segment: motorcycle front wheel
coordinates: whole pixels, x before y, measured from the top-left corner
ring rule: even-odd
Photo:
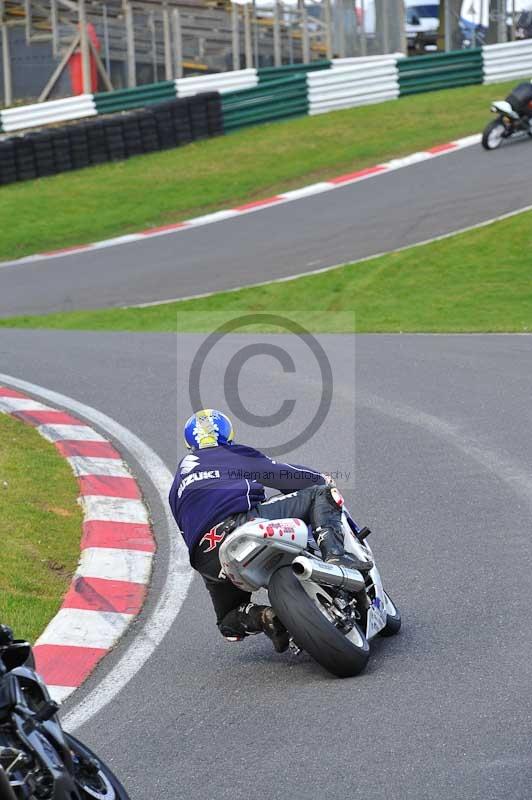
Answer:
[[[369,657],[369,644],[357,624],[347,633],[342,632],[335,624],[335,620],[328,609],[328,594],[318,585],[309,581],[304,588],[289,566],[278,569],[271,578],[268,589],[271,605],[281,621],[297,645],[328,671],[339,678],[352,677],[362,672],[366,665]]]
[[[490,122],[483,131],[482,140],[482,146],[487,150],[495,150],[500,146],[504,138],[508,138],[508,133],[505,125],[499,118]]]
[[[7,776],[4,770],[0,766],[0,800],[17,800],[16,796],[11,786]]]
[[[76,784],[83,800],[130,800],[128,793],[120,782],[102,760],[80,741],[70,734],[65,733],[65,738],[74,755],[79,757],[82,764],[88,759],[97,764],[98,770],[78,768],[75,774]]]

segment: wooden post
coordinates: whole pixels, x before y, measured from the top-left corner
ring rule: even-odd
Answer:
[[[444,40],[445,52],[448,52],[452,50],[452,18],[451,13],[450,0],[444,0],[444,13],[445,17],[444,26],[445,24],[444,33]]]
[[[181,19],[179,10],[176,8],[172,10],[172,23],[174,43],[175,53],[175,72],[177,78],[183,78],[183,57],[182,34]]]
[[[38,102],[42,102],[46,100],[63,71],[72,55],[80,43],[80,34],[78,33],[73,40],[50,78],[38,98]]]
[[[244,23],[245,45],[245,54],[246,68],[252,68],[253,66],[252,39],[251,41],[251,23],[249,9],[249,4],[246,2],[243,7],[244,9]]]
[[[367,46],[366,27],[365,29],[366,21],[365,17],[366,11],[366,0],[360,0],[360,7],[361,21],[359,27],[359,32],[360,54],[363,57],[367,55]]]
[[[173,79],[172,57],[171,37],[170,22],[170,18],[168,6],[165,4],[162,11],[163,17],[164,54],[165,62],[165,77],[167,81]]]
[[[232,58],[233,70],[240,70],[240,39],[239,18],[238,5],[234,2],[232,2],[231,14],[232,20]]]
[[[332,36],[332,23],[331,0],[324,0],[325,32],[326,56],[330,61],[333,57]]]
[[[126,33],[127,63],[127,79],[129,88],[134,88],[136,85],[136,65],[135,52],[134,29],[133,11],[127,0],[124,1],[124,13]]]
[[[307,13],[304,0],[300,0],[300,14],[302,34],[303,58],[303,63],[306,64],[310,63],[310,49],[309,34]]]
[[[12,93],[11,60],[10,53],[9,30],[5,22],[2,26],[2,51],[3,67],[4,89],[4,105],[8,107],[8,106],[12,105],[13,100]]]
[[[81,40],[82,83],[84,93],[89,95],[92,91],[90,53],[89,38],[88,33],[85,0],[78,0],[80,34]]]

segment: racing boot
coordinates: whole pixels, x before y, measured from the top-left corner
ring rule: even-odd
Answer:
[[[240,622],[247,634],[252,634],[262,632],[271,640],[274,647],[277,652],[281,653],[287,650],[289,645],[289,635],[274,611],[270,606],[263,606],[250,603],[246,605],[240,606],[238,610]]]
[[[316,535],[316,540],[325,562],[340,566],[365,572],[369,571],[373,566],[372,560],[362,561],[352,554],[344,552],[344,539],[341,522],[342,516],[343,498],[334,484],[330,483],[328,485],[321,487],[315,498],[312,513],[313,528]]]

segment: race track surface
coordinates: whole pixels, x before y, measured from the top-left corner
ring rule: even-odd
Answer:
[[[0,316],[42,313],[135,304],[181,297],[242,286],[336,264],[423,241],[532,204],[532,184],[522,162],[530,157],[529,141],[518,141],[490,154],[477,145],[333,191],[199,228],[105,249],[28,264],[0,267]]]
[[[529,336],[325,336],[320,339],[334,369],[333,413],[321,431],[290,457],[316,466],[354,468],[356,479],[343,484],[348,503],[359,520],[373,527],[372,544],[387,587],[404,614],[404,629],[398,638],[376,642],[368,671],[359,678],[341,681],[331,678],[306,657],[277,656],[262,636],[237,645],[227,645],[215,629],[207,595],[197,577],[174,625],[161,646],[118,697],[78,732],[117,769],[135,800],[287,800],[364,798],[375,800],[528,800],[532,775],[530,756],[532,649],[525,612],[532,602],[531,570],[532,474],[530,469],[532,372]],[[199,338],[164,335],[73,333],[4,330],[0,332],[0,358],[3,372],[47,386],[98,408],[134,430],[174,469],[178,454],[175,440],[176,416],[186,416],[189,369]],[[256,409],[278,409],[283,375],[274,363],[267,378],[254,361],[246,374],[247,405]],[[204,397],[219,403],[225,364],[237,345],[227,337],[203,378]],[[304,370],[289,376],[291,393],[301,399],[300,413],[304,418],[320,389],[312,375]],[[150,605],[164,577],[166,546],[161,533]],[[269,432],[237,425],[243,437],[264,446]],[[134,636],[138,623],[101,669],[107,672]],[[476,187],[480,207],[504,203],[494,192],[490,196]],[[458,179],[454,158],[441,158],[437,163]],[[385,179],[367,184],[387,202]],[[143,481],[157,523],[161,515],[147,481]],[[266,225],[269,214],[253,217],[253,225]],[[103,671],[98,670],[84,692],[96,685]],[[388,178],[403,181],[412,171]],[[458,158],[476,157],[471,150]]]

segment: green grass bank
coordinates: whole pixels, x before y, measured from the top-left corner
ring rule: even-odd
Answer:
[[[0,218],[3,222],[0,240],[0,260],[13,259],[33,253],[85,243],[146,228],[170,223],[292,189],[436,145],[481,130],[489,118],[489,103],[493,98],[507,94],[514,82],[506,84],[468,87],[407,97],[381,104],[259,126],[181,148],[25,183],[14,184],[0,188]]]
[[[0,327],[14,327],[130,331],[210,331],[220,318],[258,312],[292,315],[310,330],[317,332],[532,332],[532,285],[530,264],[526,254],[532,249],[532,212],[526,212],[496,223],[435,242],[338,268],[326,273],[219,294],[209,297],[139,309],[116,309],[62,313],[32,317],[18,317],[0,320]]]
[[[42,438],[36,430],[16,419],[0,413],[0,538],[3,544],[0,566],[0,622],[12,626],[17,638],[26,638],[33,642],[58,610],[78,562],[82,519],[81,509],[77,503],[78,486],[68,464],[59,454],[53,445]]]

